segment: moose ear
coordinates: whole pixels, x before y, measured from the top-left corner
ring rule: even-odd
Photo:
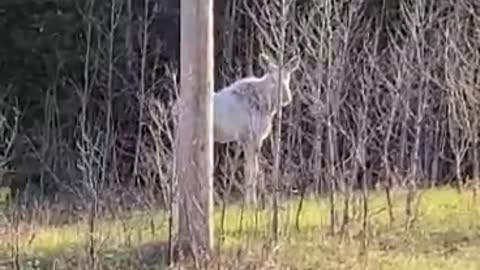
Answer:
[[[297,56],[296,56],[292,58],[285,64],[286,71],[287,69],[290,72],[292,72],[298,69],[300,65],[300,58]]]
[[[278,67],[274,64],[274,63],[272,59],[267,54],[263,53],[262,52],[259,56],[260,61],[260,65],[264,68],[269,70],[273,70]]]

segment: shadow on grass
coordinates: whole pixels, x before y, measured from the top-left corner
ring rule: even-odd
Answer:
[[[381,236],[376,239],[376,248],[382,251],[399,252],[407,254],[411,254],[438,255],[444,257],[454,256],[458,253],[471,249],[478,249],[480,246],[480,228],[476,230],[463,230],[433,231],[420,231],[414,230],[409,232],[399,231],[395,233],[391,233]]]
[[[141,269],[158,270],[167,268],[168,258],[168,242],[157,242],[144,244],[138,247],[127,249],[121,249],[109,250],[98,252],[94,258],[97,269]],[[0,270],[7,269],[15,269],[19,267],[22,269],[37,269],[41,270],[52,269],[92,269],[92,258],[84,252],[64,252],[57,254],[46,254],[42,256],[31,256],[21,257],[16,260],[12,258],[0,258]]]
[[[169,247],[168,242],[163,240],[153,240],[149,242],[137,243],[132,247],[121,247],[117,246],[109,248],[107,243],[99,243],[97,248],[101,249],[96,254],[94,259],[98,269],[141,269],[158,270],[167,268]],[[61,247],[57,246],[53,249],[43,249],[31,250],[27,252],[19,250],[20,255],[16,260],[15,257],[5,253],[5,249],[0,256],[0,270],[7,269],[73,269],[92,269],[92,257],[88,253],[87,242],[82,242],[74,245]],[[242,232],[234,230],[227,230],[223,236],[222,249],[230,250],[241,242],[247,240],[251,242],[264,241],[268,240],[268,234],[264,233],[264,228],[258,227],[256,228],[244,228]]]

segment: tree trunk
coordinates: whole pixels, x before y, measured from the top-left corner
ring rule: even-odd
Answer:
[[[180,86],[180,97],[181,101],[179,122],[177,132],[177,152],[176,163],[179,193],[178,209],[175,210],[178,215],[177,230],[177,248],[197,258],[205,258],[213,247],[213,230],[211,215],[213,208],[213,89],[213,0],[181,0],[181,7]]]

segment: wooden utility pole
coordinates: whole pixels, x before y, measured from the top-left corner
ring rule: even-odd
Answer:
[[[213,0],[181,0],[180,71],[180,114],[177,131],[177,139],[176,174],[178,181],[178,205],[176,223],[177,235],[176,240],[177,248],[192,255],[203,257],[213,248],[213,227],[212,221],[213,199],[213,48]]]

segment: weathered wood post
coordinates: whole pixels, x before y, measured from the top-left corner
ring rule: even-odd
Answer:
[[[213,0],[181,0],[180,5],[181,10],[180,61],[180,112],[177,130],[177,139],[176,174],[178,181],[178,205],[176,222],[176,246],[184,253],[204,257],[213,247],[213,226],[212,221],[213,199],[213,67]]]

